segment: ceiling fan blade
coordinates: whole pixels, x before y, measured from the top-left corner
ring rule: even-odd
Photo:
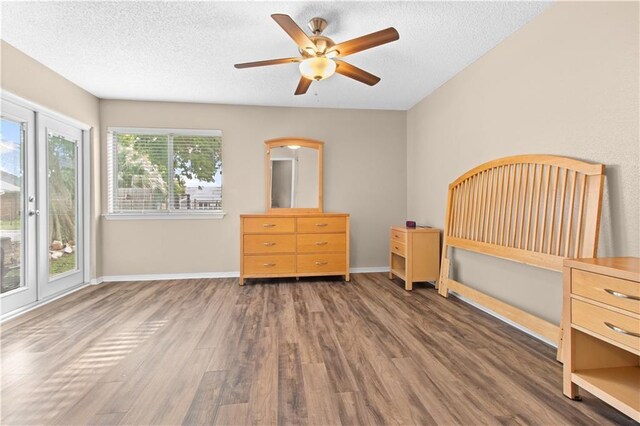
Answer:
[[[246,68],[266,66],[273,65],[291,63],[296,62],[300,62],[301,58],[295,57],[285,58],[268,60],[253,62],[243,63],[239,64],[235,64],[234,67],[239,69]]]
[[[399,39],[399,34],[395,28],[391,27],[386,29],[353,39],[337,44],[330,49],[330,52],[337,51],[336,57],[342,57],[375,47],[391,42],[395,41]]]
[[[301,49],[311,49],[314,53],[316,50],[316,46],[307,35],[293,20],[290,16],[283,14],[272,14],[271,16],[283,29],[294,41]]]
[[[295,92],[295,95],[301,95],[306,93],[312,82],[313,81],[304,77],[301,77],[301,78]]]
[[[358,81],[368,85],[372,86],[376,84],[382,79],[346,62],[339,60],[335,60],[337,66],[335,71],[340,74]]]

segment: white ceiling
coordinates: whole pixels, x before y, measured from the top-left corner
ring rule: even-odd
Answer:
[[[153,1],[149,2],[2,2],[1,38],[100,98],[199,102],[232,104],[380,109],[408,109],[537,15],[550,3],[545,2],[176,2]],[[273,13],[287,13],[306,31],[306,21],[315,16],[322,16],[330,22],[324,34],[339,42],[392,26],[399,31],[401,40],[347,57],[348,61],[382,78],[378,85],[371,87],[339,75],[312,85],[307,95],[293,96],[300,75],[296,64],[238,70],[233,67],[234,63],[293,56],[298,56],[295,44],[269,16]]]

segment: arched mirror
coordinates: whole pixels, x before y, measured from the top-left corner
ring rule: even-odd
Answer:
[[[291,211],[304,212],[322,212],[322,206],[323,142],[298,138],[281,138],[266,141],[266,210],[271,213]]]

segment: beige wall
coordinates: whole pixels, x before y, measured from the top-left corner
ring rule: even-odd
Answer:
[[[351,259],[352,267],[380,267],[388,264],[388,229],[392,224],[404,221],[406,210],[406,112],[387,111],[253,107],[200,104],[120,101],[102,100],[100,104],[103,142],[107,126],[218,129],[223,130],[223,207],[228,216],[221,220],[102,220],[103,234],[101,249],[104,276],[151,274],[223,272],[239,271],[239,214],[265,211],[265,151],[264,140],[288,136],[305,137],[324,141],[324,209],[329,212],[346,212],[352,214]],[[106,206],[106,188],[102,187],[104,201]],[[103,160],[103,177],[107,170]]]
[[[443,226],[447,184],[475,165],[500,157],[524,153],[545,153],[563,155],[606,164],[607,170],[599,255],[604,256],[639,255],[640,211],[638,96],[639,90],[639,44],[638,3],[572,3],[554,4],[528,24],[411,109],[407,117],[408,216],[431,225]],[[454,274],[460,280],[550,320],[559,320],[561,299],[561,278],[559,274],[478,255],[456,252]]]
[[[0,39],[0,58],[1,70],[0,84],[1,88],[25,99],[86,124],[92,127],[92,151],[91,156],[92,178],[91,183],[95,196],[91,201],[91,206],[93,221],[91,225],[92,241],[91,278],[99,277],[101,266],[96,243],[99,239],[98,219],[100,212],[100,199],[98,195],[100,190],[100,164],[99,135],[97,129],[99,129],[99,99],[23,53],[4,41]]]

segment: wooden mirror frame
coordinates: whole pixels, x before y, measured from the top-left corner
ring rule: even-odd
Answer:
[[[307,212],[312,213],[323,212],[323,150],[324,142],[310,139],[289,137],[265,140],[266,150],[265,174],[266,176],[266,211],[269,213],[303,213]],[[318,208],[271,208],[271,149],[279,147],[293,146],[295,145],[318,150]]]

